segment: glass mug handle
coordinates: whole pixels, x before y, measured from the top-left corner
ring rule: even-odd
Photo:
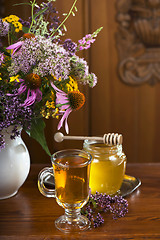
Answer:
[[[44,182],[48,182],[47,181],[51,176],[54,180],[53,168],[51,167],[47,167],[43,168],[39,173],[38,178],[38,188],[40,192],[40,193],[46,197],[54,197],[55,199],[55,189],[51,189],[46,187]],[[51,182],[50,184],[52,184]],[[54,182],[53,183],[54,185]]]

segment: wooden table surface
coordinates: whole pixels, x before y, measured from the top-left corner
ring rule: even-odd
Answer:
[[[151,164],[128,164],[126,173],[141,179],[142,185],[135,191],[127,197],[129,205],[129,212],[125,217],[117,220],[113,220],[110,214],[106,213],[105,215],[105,222],[101,227],[76,234],[64,234],[55,228],[54,222],[64,211],[56,202],[54,198],[47,198],[41,195],[37,187],[37,176],[39,172],[45,165],[40,164],[34,165],[36,164],[31,165],[30,175],[24,184],[20,189],[17,195],[9,199],[4,200],[0,200],[0,240],[10,239],[19,240],[27,239],[50,240],[48,239],[61,240],[100,239],[139,239],[137,240],[146,239],[160,239],[160,163]]]

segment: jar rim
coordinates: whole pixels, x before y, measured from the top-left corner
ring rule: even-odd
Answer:
[[[103,154],[109,154],[113,153],[112,154],[120,151],[121,153],[122,149],[122,144],[112,145],[104,144],[103,141],[99,140],[90,140],[86,139],[83,144],[84,150],[86,147],[86,151],[92,151],[92,153],[94,153],[98,154],[98,153],[101,149],[103,152]]]
[[[101,140],[95,140],[85,139],[84,142],[84,144],[92,145],[93,144],[102,144],[107,147],[110,147],[117,148],[117,146],[122,146],[122,144],[118,144],[114,145],[110,144],[106,144]],[[96,146],[97,148],[100,146]]]

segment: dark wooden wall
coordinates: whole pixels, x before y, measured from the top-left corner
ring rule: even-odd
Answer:
[[[91,48],[92,49],[80,54],[88,60],[90,67],[90,71],[95,73],[98,77],[98,84],[93,90],[87,87],[83,88],[86,98],[86,103],[82,110],[72,113],[69,117],[70,135],[101,135],[105,133],[112,132],[122,133],[124,138],[123,148],[128,158],[128,162],[160,162],[160,156],[159,139],[160,127],[159,121],[160,119],[160,83],[154,86],[150,86],[146,84],[138,87],[129,86],[121,82],[117,72],[118,56],[116,47],[115,36],[117,29],[115,0],[78,0],[77,6],[78,10],[76,17],[71,17],[66,24],[68,30],[66,38],[70,37],[73,41],[77,41],[87,33],[91,33],[102,25],[104,28]],[[82,142],[75,142],[65,141],[59,144],[54,143],[53,136],[56,131],[57,120],[46,121],[46,136],[49,147],[52,153],[57,150],[64,148],[82,148]],[[27,145],[30,152],[32,163],[43,162],[49,163],[50,159],[44,152],[38,144],[23,133],[23,138]],[[29,8],[25,6],[12,7],[12,4],[22,2],[21,0],[7,0],[5,3],[5,14],[16,14],[23,18],[27,18],[29,14]],[[56,4],[57,8],[60,12],[67,12],[74,0],[57,0]],[[63,128],[62,132],[65,133]]]

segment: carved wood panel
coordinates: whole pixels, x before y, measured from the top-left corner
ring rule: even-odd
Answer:
[[[120,77],[122,81],[128,84],[134,85],[138,85],[144,83],[154,84],[158,81],[160,81],[160,0],[117,0],[116,4],[117,12],[116,19],[118,23],[118,31],[116,34],[116,43],[119,56],[118,72]]]

